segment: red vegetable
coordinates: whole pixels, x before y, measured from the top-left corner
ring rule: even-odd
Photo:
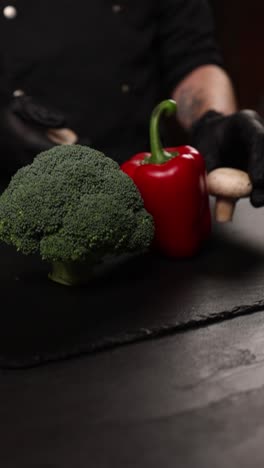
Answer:
[[[152,214],[155,225],[155,232],[154,247],[169,256],[176,257],[189,257],[194,255],[211,233],[211,216],[209,204],[209,197],[206,185],[206,170],[203,157],[196,149],[190,146],[183,146],[172,148],[162,148],[160,140],[158,127],[161,114],[165,111],[168,116],[176,111],[176,102],[172,100],[164,100],[153,110],[150,122],[150,141],[151,153],[138,153],[121,165],[121,169],[132,178],[141,193],[146,209]]]

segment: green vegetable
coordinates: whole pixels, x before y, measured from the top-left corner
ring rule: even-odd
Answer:
[[[38,253],[42,259],[50,263],[52,267],[49,276],[52,280],[68,285],[86,282],[95,265],[103,261],[106,257],[146,251],[151,244],[154,236],[153,218],[145,209],[140,193],[130,177],[122,171],[117,163],[100,152],[87,146],[77,145],[59,145],[39,154],[32,163],[18,170],[0,197],[0,240],[12,245],[20,252],[27,255]]]

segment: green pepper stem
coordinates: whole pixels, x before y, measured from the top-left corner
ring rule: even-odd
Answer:
[[[176,155],[172,154],[164,150],[161,143],[159,131],[159,125],[161,116],[164,112],[168,116],[176,112],[177,105],[175,101],[171,99],[163,101],[156,106],[152,112],[150,122],[150,142],[151,156],[146,161],[147,163],[156,164],[162,164],[170,159]]]

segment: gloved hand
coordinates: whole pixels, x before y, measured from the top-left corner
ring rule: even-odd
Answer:
[[[11,174],[21,167],[31,162],[39,152],[49,149],[55,145],[63,143],[68,144],[76,143],[77,137],[75,133],[65,127],[66,122],[62,113],[54,109],[48,108],[44,106],[29,96],[14,97],[4,108],[0,109],[0,168],[6,173]]]
[[[214,111],[210,111],[203,115],[193,126],[191,130],[191,145],[198,149],[204,157],[208,173],[217,168],[224,167],[229,167],[239,169],[247,172],[251,181],[253,189],[250,195],[250,202],[255,207],[260,207],[264,205],[264,121],[255,111],[249,110],[243,110],[228,116],[222,114]]]

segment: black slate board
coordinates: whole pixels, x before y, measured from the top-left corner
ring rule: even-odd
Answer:
[[[169,333],[196,326],[200,326],[231,317],[264,309],[264,209],[253,209],[247,200],[241,200],[238,204],[233,222],[227,225],[214,225],[211,239],[195,258],[181,260],[169,259],[157,254],[150,254],[125,259],[100,271],[88,287],[70,288],[52,283],[47,277],[49,267],[37,258],[24,257],[5,245],[0,245],[0,257],[1,261],[0,278],[1,309],[0,316],[0,368],[18,368],[34,366],[48,362],[67,358]]]

